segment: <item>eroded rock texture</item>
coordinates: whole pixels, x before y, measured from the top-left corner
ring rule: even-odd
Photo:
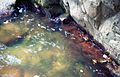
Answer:
[[[119,14],[120,8],[120,1],[118,0],[61,0],[65,4],[63,4],[64,6],[63,7],[68,10],[69,8],[70,13],[75,20],[84,27],[92,34],[93,34],[95,38],[101,42],[105,47],[107,52],[115,58],[118,63],[120,63],[120,43],[119,45],[120,37],[120,22],[119,24],[120,18],[120,12]],[[42,0],[40,1],[45,1],[43,0]],[[54,2],[54,0],[53,0],[53,4]],[[60,5],[60,0],[59,2]],[[68,5],[69,3],[69,7]],[[67,11],[66,13],[68,13]],[[52,0],[51,1],[52,3]],[[44,6],[44,3],[43,4]]]
[[[105,44],[107,50],[112,56],[116,57],[116,60],[120,63],[119,59],[120,55],[119,56],[120,52],[120,49],[119,51],[120,47],[119,43],[120,35],[120,29],[119,25],[120,26],[119,22],[120,18],[120,12],[119,14],[120,8],[120,1],[118,0],[63,0],[64,3],[68,2],[70,7],[70,13],[78,23],[82,24],[82,26],[83,26],[92,33],[95,37],[96,38],[104,44],[105,41],[106,42],[106,46]],[[111,49],[112,46],[112,51],[108,49]],[[102,42],[103,40],[104,42]]]
[[[114,55],[114,58],[116,58],[120,64],[120,21],[119,23],[120,19],[119,16],[120,18],[120,13],[119,13],[114,16],[104,21],[103,25],[102,23],[99,30],[101,34],[99,38],[97,39],[99,40],[105,45],[108,50],[108,52],[110,52],[113,57]]]

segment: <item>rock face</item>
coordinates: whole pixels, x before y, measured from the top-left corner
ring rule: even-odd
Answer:
[[[61,0],[36,0],[36,2],[37,2],[47,9],[50,13],[51,15],[51,17],[55,17],[60,15],[66,12],[65,11],[63,4],[63,1]]]
[[[119,16],[120,18],[120,13],[119,13],[114,16],[108,19],[102,24],[101,25],[99,30],[101,35],[100,36],[98,39],[99,40],[106,46],[108,53],[109,51],[111,55],[120,63],[120,21],[119,23],[120,19]]]
[[[120,27],[119,27],[120,25],[119,20],[120,20],[119,16],[120,18],[120,13],[118,13],[120,10],[120,1],[118,0],[63,0],[64,3],[68,2],[70,7],[70,13],[74,18],[77,22],[86,27],[86,29],[88,29],[90,33],[92,33],[94,36],[96,38],[104,44],[106,41],[107,47],[105,48],[110,49],[112,48],[108,48],[108,45],[114,48],[116,49],[111,50],[107,50],[112,56],[116,57],[116,60],[120,63],[119,57],[120,53],[118,53],[120,49],[120,43],[119,45],[120,37]],[[102,41],[104,41],[103,43]],[[99,35],[101,36],[98,36]]]
[[[90,24],[95,26],[94,27],[98,29],[101,23],[108,18],[114,15],[118,12],[120,8],[119,9],[120,3],[120,1],[118,0],[63,0],[63,1],[66,5],[66,2],[68,2],[70,6],[70,11],[71,15],[75,17],[75,19],[79,22],[80,20],[87,21],[89,25]]]
[[[78,23],[79,23],[86,28],[89,32],[93,34],[96,39],[102,43],[105,47],[107,52],[109,52],[112,57],[120,64],[120,21],[119,23],[120,19],[120,0],[63,0],[64,3],[68,2],[70,7],[70,13]],[[120,72],[116,73],[119,77]]]

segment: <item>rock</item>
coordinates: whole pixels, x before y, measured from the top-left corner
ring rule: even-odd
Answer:
[[[104,5],[105,6],[112,10],[116,12],[118,12],[120,8],[119,5],[120,7],[120,0],[101,0]]]
[[[109,51],[110,55],[112,55],[118,62],[119,64],[120,62],[120,51],[119,53],[120,49],[120,22],[119,24],[120,18],[120,13],[119,13],[114,16],[108,19],[102,24],[101,25],[99,30],[101,35],[99,36],[96,35],[97,38],[98,36],[98,40],[102,42],[102,45],[103,43],[106,48],[108,53]]]
[[[80,18],[81,20],[84,16],[84,14],[83,13],[89,14],[88,15],[92,18],[93,18],[98,15],[97,11],[99,11],[98,8],[100,5],[100,0],[83,0],[85,1],[79,0],[73,0],[75,1],[71,0],[63,0],[63,1],[66,5],[66,2],[68,2],[70,6],[70,14],[79,20]],[[82,17],[82,18],[81,19],[81,17]]]
[[[24,25],[18,25],[14,23],[6,23],[8,24],[1,25],[0,28],[0,42],[4,44],[7,44],[12,42],[10,41],[16,40],[18,37],[18,39],[23,37],[21,36],[23,35],[27,32],[28,28]],[[24,26],[24,27],[23,28],[23,26]]]
[[[80,24],[87,29],[90,33],[94,34],[95,33],[94,30],[94,22],[96,25],[95,21],[98,21],[99,17],[98,19],[99,14],[98,16],[98,11],[100,10],[99,5],[100,7],[100,0],[93,1],[89,0],[82,0],[84,1],[80,0],[73,0],[75,1],[71,0],[63,0],[64,4],[67,5],[67,1],[69,3],[70,11],[71,16],[76,20],[76,22]],[[97,19],[96,17],[97,15]]]
[[[98,29],[101,23],[108,18],[114,15],[118,12],[119,12],[120,1],[118,0],[73,0],[75,1],[71,0],[63,0],[63,1],[66,5],[66,2],[68,2],[70,6],[70,13],[74,18],[74,20],[75,18],[77,22],[80,22],[82,19],[82,22],[85,21],[87,25],[86,27],[88,27],[88,29],[92,27],[93,26],[94,27],[97,29]],[[92,26],[88,26],[91,24]],[[91,30],[92,29],[88,30],[91,31]]]
[[[14,1],[16,0],[0,0],[0,14],[2,14],[13,11],[13,9],[9,7],[16,2]]]
[[[110,16],[114,16],[117,12],[118,14],[120,7],[119,9],[120,5],[120,1],[118,0],[101,0],[101,12],[100,10],[101,14],[101,17],[102,21],[107,20],[105,19],[112,17]]]
[[[0,51],[1,51],[7,48],[7,46],[1,43],[0,44]]]
[[[79,15],[79,10],[81,9],[78,8],[80,6],[76,3],[79,3],[79,0],[73,0],[75,1],[71,0],[63,0],[63,1],[66,6],[68,1],[70,9],[70,14],[73,16],[78,17]],[[76,13],[76,14],[75,15],[75,13]],[[77,6],[78,6],[78,7],[77,7]]]
[[[70,13],[73,17],[78,23],[82,24],[82,26],[86,28],[89,32],[93,34],[96,39],[102,43],[105,47],[107,52],[109,52],[112,57],[120,64],[120,22],[119,24],[120,18],[120,13],[118,13],[120,10],[119,10],[120,5],[120,1],[118,0],[82,0],[84,1],[80,0],[63,0],[64,3],[68,2],[70,7]]]
[[[51,16],[52,17],[56,17],[66,12],[65,11],[63,4],[63,1],[61,0],[36,0],[36,2],[37,2],[44,7],[50,12]]]
[[[0,0],[0,25],[5,21],[11,18],[10,17],[10,16],[14,10],[13,7],[14,3],[15,5],[15,0],[8,0],[10,1],[6,0]]]
[[[120,66],[117,67],[113,66],[118,69],[115,69],[111,68],[111,64],[107,64],[107,66],[106,67],[111,71],[114,73],[114,77],[120,77]],[[114,61],[113,64],[114,66]]]
[[[35,0],[38,1],[40,4],[40,1],[43,6],[47,6],[48,8],[49,5],[56,4],[61,4],[59,3],[63,0]]]
[[[80,7],[85,8],[87,14],[92,18],[94,18],[98,15],[99,15],[98,11],[99,11],[98,7],[100,6],[100,0],[87,0],[84,2],[83,0],[83,5]]]

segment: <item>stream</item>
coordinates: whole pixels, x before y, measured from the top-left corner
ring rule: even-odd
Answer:
[[[49,27],[49,16],[41,17],[38,14],[28,11],[16,18],[11,20],[7,20],[0,25],[0,43],[1,41],[0,48],[0,77],[111,77],[108,70],[103,68],[102,70],[101,68],[102,66],[98,64],[99,65],[94,65],[88,57],[84,56],[83,55],[81,52],[81,48],[76,45],[75,43],[68,39],[70,37],[66,37],[62,31],[61,29],[57,30],[52,27]]]

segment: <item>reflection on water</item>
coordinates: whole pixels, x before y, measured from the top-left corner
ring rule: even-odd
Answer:
[[[6,24],[0,26],[0,42],[5,43],[3,44],[8,44],[8,47],[3,50],[0,51],[0,77],[92,77],[93,75],[90,69],[79,60],[74,57],[71,57],[74,55],[70,54],[70,51],[72,51],[69,46],[68,40],[60,33],[58,32],[53,32],[48,29],[48,30],[42,28],[46,28],[45,25],[47,23],[45,18],[38,19],[34,14],[29,13],[29,15],[25,15],[25,16],[18,19],[14,22],[10,22]],[[20,37],[22,39],[23,39],[20,43],[19,41]],[[24,36],[22,35],[27,34]]]

